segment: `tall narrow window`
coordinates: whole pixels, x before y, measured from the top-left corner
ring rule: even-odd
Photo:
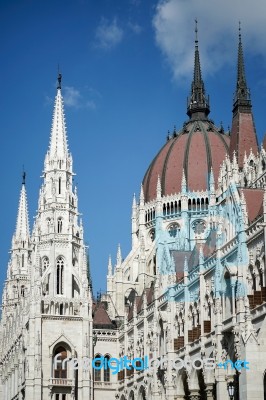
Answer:
[[[60,218],[62,217],[58,218],[58,233],[62,233],[62,218]]]
[[[46,270],[49,266],[49,261],[48,257],[44,257],[42,261],[41,270],[41,277],[45,272]]]
[[[110,358],[109,356],[105,356],[105,360],[107,361],[104,362],[104,366],[106,362],[107,367],[108,368],[104,369],[104,380],[105,382],[109,382],[110,380],[110,369],[108,365],[108,362]]]
[[[60,195],[61,193],[61,177],[59,177],[58,186],[58,191]]]
[[[101,365],[101,361],[99,358],[102,356],[98,354],[98,355],[95,356],[95,359],[99,359],[95,361],[94,376],[94,380],[97,381],[101,381],[101,371],[100,367]]]
[[[58,378],[65,379],[67,378],[67,364],[66,362],[64,366],[65,368],[63,370],[62,365],[63,361],[67,358],[67,352],[65,348],[61,346],[57,348],[54,353],[54,361],[53,365],[54,369],[54,378]]]
[[[50,233],[51,221],[49,217],[47,220],[47,232]]]
[[[63,294],[63,276],[64,262],[62,257],[59,257],[57,261],[57,267],[56,284],[56,293],[59,294]]]

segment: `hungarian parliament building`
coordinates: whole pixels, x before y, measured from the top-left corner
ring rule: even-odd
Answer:
[[[23,179],[18,205],[17,218],[3,290],[0,329],[0,399],[7,400],[266,400],[266,276],[265,272],[266,226],[266,143],[258,143],[252,109],[252,104],[246,78],[241,32],[239,32],[237,75],[233,101],[231,129],[226,131],[209,118],[210,104],[202,76],[197,35],[195,41],[194,70],[187,105],[187,117],[180,130],[174,129],[147,169],[140,187],[139,197],[133,198],[131,220],[131,251],[123,258],[119,246],[115,263],[110,258],[107,269],[107,290],[98,300],[93,299],[84,230],[78,209],[78,195],[73,183],[73,163],[67,140],[61,77],[59,73],[49,145],[45,158],[37,211],[32,230],[29,225],[25,175]]]

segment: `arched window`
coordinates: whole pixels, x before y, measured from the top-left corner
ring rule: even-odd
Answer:
[[[25,285],[21,286],[21,296],[24,297],[25,295],[25,286],[23,286]]]
[[[168,232],[171,237],[176,237],[178,232],[180,231],[180,226],[176,223],[172,223],[172,224],[168,226]]]
[[[48,257],[44,257],[42,261],[41,270],[41,277],[45,272],[46,270],[49,266],[49,261]]]
[[[61,194],[61,177],[59,177],[58,184],[58,193]]]
[[[61,379],[66,379],[67,377],[67,363],[64,364],[64,370],[63,367],[63,362],[67,357],[67,352],[65,347],[61,346],[60,346],[56,348],[54,352],[53,363],[54,378]]]
[[[51,220],[49,217],[47,220],[47,232],[50,233],[51,224]]]
[[[107,368],[105,369],[104,370],[104,380],[105,382],[109,382],[110,380],[110,369],[108,365],[108,362],[110,358],[108,355],[103,358],[107,361],[104,361],[104,367],[106,364]]]
[[[225,318],[229,318],[232,314],[233,310],[232,309],[232,296],[231,279],[229,273],[227,272],[224,277],[225,281]]]
[[[58,219],[58,233],[62,233],[62,219],[60,216]]]
[[[151,241],[154,241],[155,237],[155,229],[154,228],[150,230],[149,233],[149,234]]]
[[[101,381],[101,370],[103,369],[100,369],[101,364],[101,360],[100,359],[102,356],[99,354],[98,353],[95,357],[95,359],[99,359],[95,361],[94,376],[94,380],[97,381]]]
[[[159,352],[160,356],[163,356],[165,353],[165,343],[164,338],[165,340],[164,334],[163,323],[161,319],[159,322],[160,331],[159,338]]]
[[[197,234],[201,234],[205,231],[206,227],[206,224],[204,220],[195,220],[192,224],[192,228],[196,235]]]
[[[63,258],[61,256],[57,259],[56,282],[56,293],[59,294],[63,294],[63,278],[64,262]]]

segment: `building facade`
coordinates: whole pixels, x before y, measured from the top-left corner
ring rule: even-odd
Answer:
[[[239,37],[237,75],[231,131],[226,132],[209,118],[210,100],[206,93],[201,71],[198,41],[196,35],[194,73],[187,108],[188,119],[179,130],[174,130],[150,165],[142,182],[139,199],[133,198],[132,211],[132,245],[129,254],[123,259],[119,245],[115,266],[109,258],[107,278],[107,292],[97,301],[93,301],[88,276],[88,263],[81,220],[79,216],[77,192],[72,183],[72,158],[68,148],[61,87],[61,76],[59,76],[50,141],[44,164],[43,183],[40,191],[38,209],[32,234],[29,229],[25,180],[22,185],[16,226],[3,294],[0,332],[1,348],[0,352],[1,382],[0,393],[5,400],[24,399],[83,400],[87,399],[148,400],[223,400],[229,398],[228,386],[234,391],[233,400],[265,400],[266,342],[266,283],[265,266],[266,202],[266,153],[263,146],[259,148],[254,124],[250,94],[246,82],[241,32]],[[80,361],[77,369],[63,361],[68,358],[79,360],[84,357],[104,362],[106,368],[85,368]],[[128,369],[124,366],[114,374],[115,358],[137,359],[134,368]]]
[[[82,222],[79,216],[77,190],[73,186],[72,157],[68,148],[63,102],[61,91],[61,76],[59,75],[49,147],[44,161],[43,181],[39,195],[38,209],[32,233],[30,235],[29,229],[26,190],[24,177],[20,196],[16,229],[12,240],[11,257],[8,265],[7,276],[4,286],[2,302],[1,337],[1,399],[25,399],[30,400],[45,399],[62,400],[91,398],[93,383],[90,369],[81,372],[70,368],[62,368],[62,361],[67,358],[92,357],[92,299],[87,274],[87,256],[83,238]],[[53,359],[58,359],[56,365]]]
[[[226,132],[209,118],[210,102],[205,90],[201,72],[198,42],[196,36],[194,74],[187,109],[188,120],[179,131],[175,130],[168,137],[166,143],[151,163],[144,177],[138,203],[133,198],[132,215],[132,249],[123,261],[120,248],[114,270],[109,262],[106,299],[110,316],[123,316],[118,335],[118,357],[149,359],[149,368],[142,371],[123,369],[118,375],[117,400],[176,399],[229,399],[228,386],[234,390],[234,400],[265,399],[266,338],[265,231],[266,205],[265,180],[265,151],[263,146],[259,150],[252,112],[250,94],[246,82],[241,32],[239,36],[237,75],[231,132]]]

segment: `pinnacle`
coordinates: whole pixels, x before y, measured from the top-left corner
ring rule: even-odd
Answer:
[[[58,86],[55,101],[53,118],[51,131],[50,142],[49,150],[48,151],[50,158],[65,159],[68,154],[68,150],[67,135],[65,119],[64,111],[63,98],[61,92],[61,80],[60,82],[60,86]]]
[[[245,69],[244,58],[242,42],[241,26],[239,26],[239,37],[238,50],[237,71],[237,76],[236,89],[234,97],[234,110],[239,106],[251,107],[250,97],[250,93],[248,88],[247,85],[245,73]]]
[[[194,117],[194,119],[202,118],[206,118],[210,112],[209,105],[209,98],[205,95],[205,91],[204,84],[201,73],[200,57],[199,53],[198,42],[198,35],[197,20],[195,20],[196,25],[195,32],[195,45],[194,66],[194,70],[193,81],[191,87],[191,93],[190,98],[188,102],[187,114],[190,118]]]
[[[16,226],[15,237],[16,239],[25,240],[30,237],[29,227],[28,210],[27,201],[27,197],[26,190],[24,182],[21,189],[19,203],[17,219]]]

